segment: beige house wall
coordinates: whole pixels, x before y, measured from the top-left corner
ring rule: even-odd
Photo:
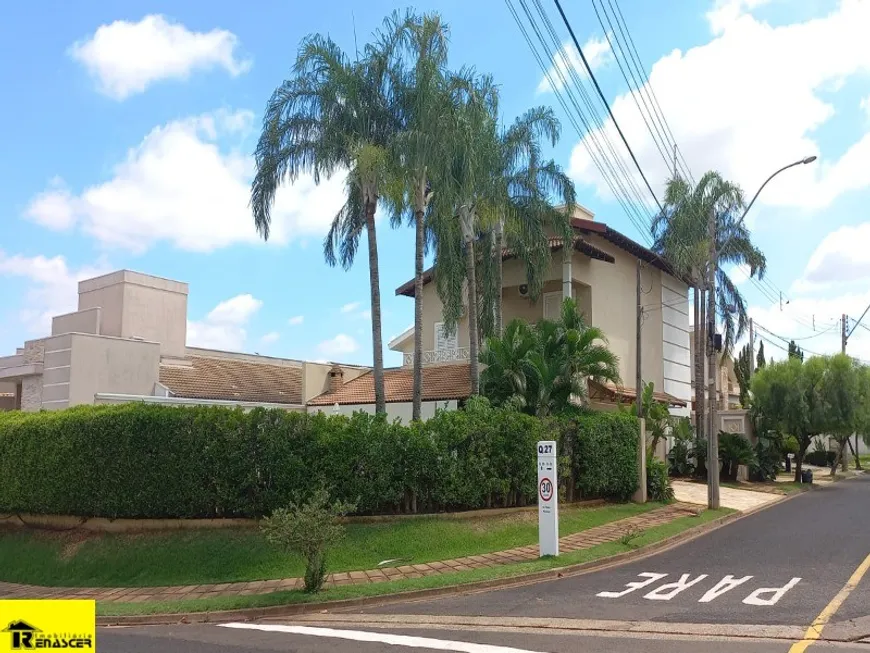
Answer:
[[[79,283],[79,310],[101,308],[101,333],[110,336],[139,339],[160,343],[162,353],[167,356],[182,357],[185,353],[188,284],[125,270],[115,272]]]
[[[105,392],[135,395],[151,395],[159,377],[160,344],[154,342],[127,340],[109,337],[83,334],[71,334],[71,375],[69,389],[69,405],[92,404],[96,393]]]
[[[95,307],[63,315],[52,317],[52,335],[56,335],[73,332],[96,334],[100,334],[101,310],[99,307]]]
[[[338,414],[348,416],[360,411],[370,414],[375,414],[375,404],[354,404],[350,405],[339,405],[337,413],[334,406],[309,406],[309,413]],[[412,402],[391,402],[386,404],[386,413],[388,421],[399,419],[401,423],[410,424],[412,416]],[[447,400],[445,401],[426,401],[421,403],[421,420],[425,421],[433,417],[437,410],[447,410],[452,411],[457,409],[457,400]]]

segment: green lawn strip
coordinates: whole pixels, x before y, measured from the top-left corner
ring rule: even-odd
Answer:
[[[341,600],[384,595],[413,590],[437,588],[471,582],[519,576],[539,571],[597,560],[655,543],[694,527],[734,512],[726,507],[718,510],[706,510],[698,516],[683,517],[661,526],[654,527],[643,532],[627,546],[617,541],[599,545],[589,549],[567,553],[556,558],[546,558],[528,562],[392,582],[343,586],[326,590],[316,595],[307,594],[299,590],[275,592],[261,595],[236,596],[194,600],[132,603],[98,602],[97,613],[101,616],[115,616],[141,614],[167,614],[227,610]]]
[[[751,482],[722,482],[721,486],[733,489],[780,494],[786,495],[806,490],[807,486],[803,484],[791,482],[769,482],[765,483]]]
[[[40,585],[75,587],[143,587],[216,583],[299,577],[305,573],[302,560],[268,544],[257,529],[222,529],[122,535],[118,534],[88,535],[81,532],[53,533],[6,529],[0,532],[0,581]],[[525,511],[496,516],[487,516],[465,519],[436,517],[349,524],[346,538],[329,554],[329,568],[335,572],[370,569],[387,559],[404,559],[396,564],[421,563],[492,552],[537,542],[537,512]],[[560,514],[560,533],[566,535],[659,508],[661,504],[611,504],[593,508],[565,507]]]

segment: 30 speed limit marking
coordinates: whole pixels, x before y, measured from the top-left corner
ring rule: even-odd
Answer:
[[[545,477],[541,479],[539,486],[539,493],[542,500],[546,502],[550,501],[553,495],[553,483],[549,478]]]

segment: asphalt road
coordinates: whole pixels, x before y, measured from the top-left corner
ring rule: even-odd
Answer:
[[[478,615],[497,617],[544,617],[700,623],[807,625],[818,615],[870,553],[870,476],[834,484],[799,496],[739,520],[705,536],[651,558],[594,573],[518,587],[420,602],[376,607],[364,612],[388,614]],[[837,612],[836,621],[870,615],[870,574]],[[799,578],[773,605],[757,605],[758,601],[745,602],[757,589],[782,587]],[[752,576],[743,583],[707,602],[698,602],[728,575],[737,580]],[[666,591],[651,599],[649,593],[664,584],[678,581],[685,576],[687,584],[706,576],[668,600]],[[667,574],[647,586],[621,596],[599,597],[602,592],[619,593],[627,589],[626,584],[652,579],[639,574]],[[774,599],[772,591],[757,596],[761,601]]]
[[[172,653],[282,651],[381,653],[404,651],[456,650],[471,653],[527,653],[610,652],[693,653],[697,651],[761,653],[786,652],[840,591],[870,553],[870,475],[807,493],[735,522],[691,542],[643,560],[589,574],[521,586],[425,601],[394,603],[365,609],[230,628],[216,625],[101,629],[97,635],[101,650],[128,653]],[[870,573],[866,575],[832,616],[824,637],[839,637],[839,642],[813,642],[809,652],[870,651]],[[632,589],[629,582],[646,585]]]

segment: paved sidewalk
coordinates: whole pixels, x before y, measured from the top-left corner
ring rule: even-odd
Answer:
[[[83,598],[109,602],[137,603],[142,602],[195,599],[260,594],[302,588],[301,577],[275,580],[168,587],[108,588],[96,588],[44,587],[0,582],[0,599],[49,598]],[[330,574],[325,583],[327,587],[392,581],[530,561],[539,557],[537,544],[498,552],[436,562]],[[600,544],[619,540],[625,533],[635,530],[641,531],[668,523],[682,517],[698,514],[697,507],[681,503],[675,503],[652,511],[585,530],[560,539],[560,550],[564,553],[591,548]]]
[[[747,511],[782,500],[785,496],[775,493],[759,492],[720,487],[720,506],[740,511]],[[703,484],[674,480],[672,484],[676,500],[684,503],[700,505],[707,505],[707,486]]]

